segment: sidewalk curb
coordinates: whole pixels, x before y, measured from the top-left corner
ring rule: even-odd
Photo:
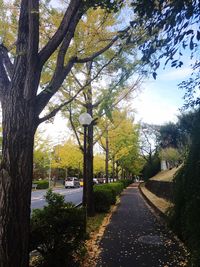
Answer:
[[[169,222],[168,221],[168,216],[160,210],[157,206],[153,204],[150,200],[143,192],[141,188],[142,183],[143,184],[145,185],[145,182],[141,183],[140,183],[138,187],[138,188],[140,192],[140,193],[144,199],[148,204],[156,213],[158,215],[163,219],[164,219],[165,223]]]

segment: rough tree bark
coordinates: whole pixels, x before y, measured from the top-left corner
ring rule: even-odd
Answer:
[[[108,175],[109,159],[109,147],[108,132],[108,125],[106,125],[106,131],[105,135],[106,133],[106,138],[105,151],[106,155],[105,160],[105,171],[106,183],[108,183]]]
[[[93,121],[88,127],[88,141],[87,160],[88,173],[87,186],[87,212],[88,216],[94,216],[95,212],[94,203],[93,182],[93,157],[94,135],[93,130],[94,132],[93,126],[94,128]],[[91,82],[88,86],[87,95],[87,111],[93,119],[93,102],[92,87]],[[88,79],[91,80],[92,61],[87,63]]]
[[[0,267],[25,267],[29,266],[29,233],[30,207],[32,183],[33,153],[34,135],[39,123],[39,114],[52,95],[43,95],[38,103],[38,98],[37,93],[42,67],[45,62],[61,43],[70,26],[74,29],[78,21],[77,17],[80,17],[79,9],[81,1],[73,1],[66,12],[58,32],[56,36],[51,39],[45,48],[41,50],[41,54],[38,53],[39,37],[39,0],[22,0],[21,2],[17,41],[16,50],[16,57],[14,63],[10,61],[7,49],[1,43],[0,48],[0,94],[3,117],[2,123],[3,129],[2,160],[0,170]],[[54,93],[59,86],[58,82],[54,89]],[[76,20],[71,19],[76,16]]]
[[[84,5],[89,3],[89,1],[77,0],[71,0],[58,28],[55,33],[43,48],[39,52],[39,0],[21,0],[19,21],[18,28],[18,34],[16,42],[16,53],[14,63],[10,60],[8,51],[3,44],[0,44],[0,98],[2,107],[3,119],[2,123],[3,129],[2,160],[0,168],[0,267],[27,267],[29,264],[29,231],[30,207],[32,183],[33,153],[34,134],[39,124],[55,115],[69,101],[62,104],[43,118],[39,118],[40,114],[46,106],[51,98],[59,89],[75,63],[85,63],[92,60],[110,48],[118,38],[118,35],[100,50],[85,58],[74,55],[66,62],[66,56],[77,25],[82,15],[88,8]],[[57,60],[55,70],[49,83],[38,95],[38,90],[42,69],[44,65],[57,49]]]

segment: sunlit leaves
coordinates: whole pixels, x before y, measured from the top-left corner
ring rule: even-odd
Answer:
[[[80,165],[81,167],[82,165],[82,159],[83,157],[81,152],[79,148],[74,142],[69,140],[63,145],[58,145],[55,147],[54,154],[54,158],[52,162],[52,167],[55,168],[59,168],[68,169],[66,168],[78,169]]]

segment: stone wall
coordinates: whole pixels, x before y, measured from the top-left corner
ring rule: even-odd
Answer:
[[[172,182],[160,181],[152,180],[148,180],[145,185],[146,188],[150,191],[157,196],[161,198],[163,198],[169,201],[173,202],[173,184]]]

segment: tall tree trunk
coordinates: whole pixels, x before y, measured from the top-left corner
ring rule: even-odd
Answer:
[[[106,179],[106,183],[108,183],[108,170],[109,156],[109,145],[108,134],[108,130],[106,127],[106,149],[105,153],[106,151],[105,164],[105,169]]]
[[[88,161],[87,163],[88,169],[88,174],[87,195],[87,214],[90,216],[94,216],[95,212],[94,207],[94,202],[93,185],[93,124],[91,124],[88,128],[88,153],[87,157]],[[92,117],[91,113],[90,114]]]
[[[119,166],[117,161],[116,163],[116,178],[118,181],[119,177]]]
[[[94,127],[93,122],[88,126],[88,140],[87,159],[87,175],[88,173],[87,182],[87,214],[90,216],[94,216],[95,212],[94,206],[94,202],[93,183],[93,143],[94,139],[93,134],[94,136],[93,127]],[[92,86],[91,82],[90,82],[87,88],[87,112],[91,115],[89,116],[93,117],[93,97]],[[86,64],[87,72],[87,80],[89,81],[91,80],[92,62],[93,61],[91,61]]]
[[[29,234],[30,212],[32,182],[33,160],[33,152],[34,134],[37,127],[33,109],[27,101],[15,95],[8,94],[2,103],[3,117],[3,141],[2,160],[0,172],[0,255],[0,267],[25,267],[29,265],[28,249],[29,245]]]
[[[113,156],[112,161],[112,176],[114,182],[115,176],[115,159]]]

